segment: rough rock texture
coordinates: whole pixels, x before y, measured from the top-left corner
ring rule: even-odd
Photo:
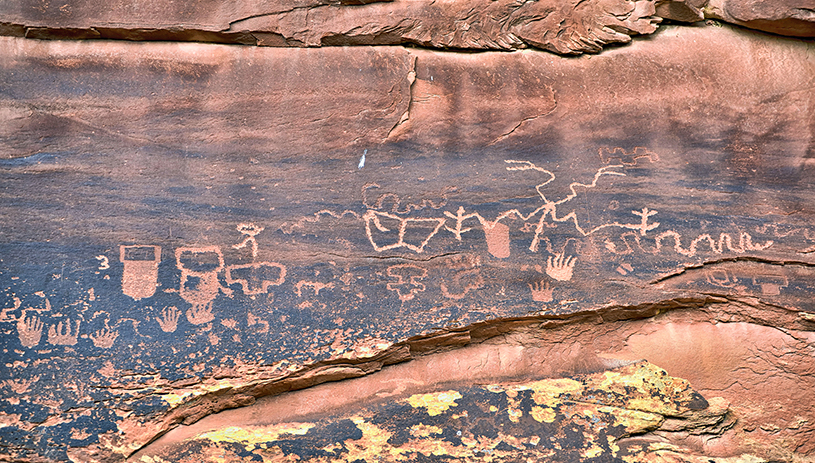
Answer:
[[[365,32],[344,28],[369,11],[373,25],[396,11],[424,24],[424,4],[197,6],[194,12],[148,3],[110,5],[15,3],[0,6],[8,35],[0,38],[0,461],[137,461],[216,459],[204,433],[228,462],[259,458],[275,445],[289,455],[317,446],[335,456],[374,444],[417,461],[443,457],[427,449],[453,446],[478,458],[481,449],[505,452],[507,462],[550,449],[548,435],[561,447],[563,460],[805,461],[815,455],[812,358],[815,327],[815,59],[811,42],[723,27],[667,25],[649,38],[591,55],[567,58],[533,49],[511,52],[456,53],[409,47],[299,47],[342,44],[343,37]],[[485,38],[541,26],[523,40],[566,44],[562,52],[597,51],[600,24],[639,18],[652,25],[651,10],[668,9],[678,18],[705,7],[694,4],[613,3],[627,8],[609,17],[611,2],[569,3],[545,16],[581,33],[546,36],[555,29],[545,21],[506,21],[507,3],[495,2],[487,20],[451,36],[430,27],[421,45],[450,47],[457,39],[492,47]],[[484,443],[470,449],[449,424],[398,422],[387,433],[364,434],[390,408],[432,403],[441,391],[487,407],[466,437]],[[591,384],[621,374],[632,388],[612,401],[586,397],[552,405],[551,412],[534,412],[534,384]],[[35,40],[64,30],[66,39],[94,31],[139,32],[130,38],[219,41],[227,31],[253,45],[259,36],[280,48],[174,42]],[[645,393],[630,384],[645,368],[696,399],[663,413],[650,400],[674,393],[660,386]],[[274,34],[250,37],[228,29],[237,18],[262,23],[273,18],[315,42],[274,42]],[[299,13],[318,24],[345,27],[327,44],[317,28],[297,28]],[[280,426],[258,441],[251,426]],[[620,418],[649,415],[627,431]],[[455,4],[443,8],[449,19],[467,13]],[[314,433],[280,423],[316,423]],[[518,392],[519,408],[510,408],[508,391]],[[519,430],[513,417],[540,428]],[[297,438],[279,445],[284,428]]]
[[[711,17],[743,26],[782,35],[805,37],[815,37],[815,2],[807,0],[712,0],[705,8]]]
[[[530,1],[510,0],[449,1],[445,2],[403,0],[386,1],[288,0],[273,3],[259,0],[238,3],[214,0],[168,6],[158,2],[113,1],[104,8],[89,0],[69,0],[60,6],[41,0],[1,0],[0,5],[0,34],[40,39],[108,39],[198,41],[281,47],[310,47],[356,45],[389,45],[408,44],[439,49],[510,50],[532,47],[562,54],[597,53],[606,45],[631,42],[631,36],[653,34],[662,18],[683,22],[696,22],[708,17],[778,34],[806,37],[815,37],[815,7],[811,0],[793,0],[782,2],[754,0],[685,0],[549,0]]]

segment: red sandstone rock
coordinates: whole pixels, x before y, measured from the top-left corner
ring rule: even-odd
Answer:
[[[804,37],[815,37],[815,1],[811,0],[711,0],[705,9],[710,17],[752,28],[781,35]]]

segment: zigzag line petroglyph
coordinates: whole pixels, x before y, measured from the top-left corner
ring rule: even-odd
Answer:
[[[373,206],[368,202],[367,191],[373,188],[380,188],[380,185],[373,183],[367,183],[362,188],[362,194],[363,204],[369,209],[380,210],[384,202],[390,198],[394,203],[389,212],[397,214],[406,214],[412,211],[416,211],[424,209],[428,207],[435,210],[444,207],[448,201],[448,193],[456,190],[456,187],[445,187],[441,193],[441,201],[437,203],[429,199],[424,199],[419,203],[408,203],[404,210],[398,210],[402,200],[397,194],[391,193],[385,193],[379,196]]]
[[[481,224],[487,234],[491,232],[501,220],[514,215],[522,220],[527,221],[541,212],[529,250],[537,253],[544,229],[547,225],[546,218],[550,216],[553,222],[572,222],[576,230],[584,236],[590,235],[602,229],[612,227],[639,230],[642,235],[659,226],[659,223],[648,224],[648,218],[658,212],[644,208],[640,211],[632,211],[635,215],[639,215],[642,220],[637,224],[625,224],[617,222],[603,224],[587,230],[582,227],[574,210],[561,217],[558,216],[558,207],[572,200],[578,196],[577,187],[588,189],[597,187],[599,179],[604,176],[623,176],[627,175],[614,169],[622,169],[624,165],[613,165],[602,167],[595,173],[591,183],[572,182],[569,186],[570,194],[557,201],[549,200],[541,189],[556,179],[555,174],[548,170],[537,166],[530,161],[512,160],[504,160],[508,164],[512,164],[505,170],[512,171],[525,171],[532,170],[544,173],[549,176],[547,180],[539,184],[535,188],[544,204],[528,214],[523,214],[517,209],[508,210],[500,214],[492,221],[486,219],[477,212],[467,214],[463,207],[459,207],[456,214],[445,211],[446,216],[457,221],[455,227],[444,226],[446,230],[454,234],[457,240],[461,241],[461,234],[471,230],[471,228],[462,228],[463,221],[475,217]]]
[[[619,147],[615,147],[613,150],[607,147],[601,147],[599,151],[600,160],[605,164],[609,164],[614,160],[618,160],[619,163],[628,166],[636,166],[638,159],[647,158],[651,163],[659,161],[659,156],[655,153],[651,152],[645,147],[635,147],[631,153],[626,152],[625,150]]]
[[[618,255],[632,254],[634,251],[628,242],[626,238],[632,235],[640,250],[645,253],[652,254],[659,253],[663,247],[662,242],[667,239],[674,239],[673,248],[675,252],[688,257],[695,257],[698,253],[698,248],[700,243],[706,242],[712,252],[716,254],[722,254],[726,249],[731,252],[740,253],[765,250],[772,246],[774,242],[769,240],[762,244],[754,244],[751,235],[745,232],[740,232],[738,244],[734,246],[731,234],[727,233],[720,233],[718,242],[709,234],[701,234],[692,240],[688,248],[684,248],[681,241],[682,235],[676,231],[668,230],[656,236],[653,249],[647,249],[643,246],[639,235],[632,232],[627,232],[620,235],[620,239],[626,244],[627,249],[623,251],[617,251],[616,245],[609,240],[605,240],[606,249]]]
[[[320,221],[322,215],[327,215],[336,219],[341,219],[348,215],[352,216],[358,220],[362,220],[362,218],[357,212],[349,210],[345,210],[340,213],[337,213],[327,209],[324,209],[310,216],[303,217],[296,222],[290,224],[287,222],[282,223],[277,229],[286,234],[291,234],[296,229],[304,229],[306,223],[316,223]]]

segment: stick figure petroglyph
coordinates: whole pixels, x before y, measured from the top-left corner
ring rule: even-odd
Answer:
[[[566,256],[565,252],[548,257],[546,271],[547,275],[558,281],[567,281],[571,280],[576,260],[576,256]]]
[[[64,322],[60,321],[56,326],[50,326],[48,332],[48,343],[55,345],[67,345],[72,346],[76,344],[79,332],[80,324],[80,320],[76,320],[75,329],[72,333],[71,328],[71,324],[69,319]]]
[[[169,307],[165,307],[161,312],[161,318],[157,317],[155,318],[159,325],[162,331],[170,333],[175,331],[177,328],[177,323],[181,312],[174,305]]]
[[[43,325],[42,321],[35,315],[28,317],[25,311],[17,321],[17,328],[19,340],[24,347],[30,348],[39,344],[42,335]]]
[[[258,244],[255,237],[265,229],[252,223],[241,223],[235,228],[242,234],[246,236],[242,242],[232,246],[235,249],[240,249],[244,248],[251,243],[252,255],[253,259],[257,257],[258,249]]]

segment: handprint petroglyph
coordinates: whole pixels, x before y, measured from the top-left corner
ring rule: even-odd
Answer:
[[[567,281],[571,280],[576,260],[576,256],[566,256],[564,252],[553,256],[549,256],[547,260],[546,274],[558,281]]]
[[[48,343],[55,345],[67,345],[71,346],[76,345],[80,326],[80,320],[76,320],[75,329],[72,333],[70,320],[66,320],[63,324],[62,320],[55,326],[50,326],[48,332]]]
[[[156,320],[163,331],[169,333],[174,332],[177,328],[177,323],[181,313],[181,311],[174,306],[166,307],[161,311],[161,317],[156,317]]]
[[[24,347],[30,348],[39,344],[42,335],[43,325],[42,321],[36,316],[27,317],[25,311],[17,321],[17,328],[19,340]]]
[[[549,302],[553,301],[553,287],[547,282],[543,280],[532,283],[528,283],[534,301],[539,302]]]
[[[107,349],[112,347],[114,342],[118,336],[118,331],[113,330],[106,328],[97,331],[90,335],[90,338],[95,346],[101,348]]]

